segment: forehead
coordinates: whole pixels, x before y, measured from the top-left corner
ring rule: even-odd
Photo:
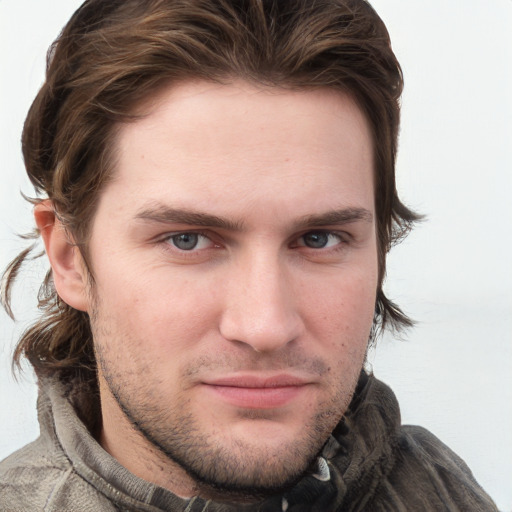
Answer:
[[[327,89],[300,91],[259,87],[243,82],[222,85],[203,82],[190,82],[166,88],[144,105],[143,116],[135,122],[120,125],[117,137],[117,166],[115,178],[106,188],[123,188],[135,203],[152,201],[188,207],[199,202],[210,210],[228,212],[230,206],[240,206],[240,202],[266,204],[275,210],[277,206],[292,207],[300,215],[308,215],[311,211],[300,211],[300,201],[307,202],[307,209],[325,207],[355,206],[351,202],[373,203],[373,151],[370,131],[364,115],[349,96]]]

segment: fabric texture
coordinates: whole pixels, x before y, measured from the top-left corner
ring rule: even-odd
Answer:
[[[349,410],[328,441],[316,463],[293,489],[283,495],[272,497],[258,504],[244,505],[206,501],[201,498],[183,499],[164,489],[134,476],[101,448],[91,433],[94,428],[94,418],[86,417],[98,409],[98,399],[93,392],[80,393],[79,404],[72,384],[65,385],[56,379],[41,381],[38,410],[41,433],[38,439],[0,462],[0,510],[11,512],[101,512],[105,511],[240,512],[361,512],[396,512],[449,511],[478,512],[497,511],[496,506],[477,483],[465,463],[427,430],[414,426],[401,426],[398,403],[392,391],[374,377],[363,373]]]

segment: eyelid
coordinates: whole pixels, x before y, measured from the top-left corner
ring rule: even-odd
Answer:
[[[221,249],[225,244],[222,236],[207,229],[192,229],[179,229],[167,232],[159,236],[154,238],[154,243],[161,245],[163,251],[171,255],[174,255],[183,260],[188,259],[193,260],[195,259],[208,258],[212,256],[211,250],[217,249]],[[330,228],[315,228],[306,229],[298,234],[293,235],[288,246],[289,248],[313,253],[322,254],[335,253],[346,249],[349,244],[354,240],[354,236],[348,232]],[[212,243],[207,248],[184,250],[174,246],[170,240],[171,238],[181,234],[194,234],[202,236],[208,239]],[[308,247],[305,243],[298,243],[298,241],[309,233],[324,233],[335,236],[339,238],[339,243],[329,247],[319,248]]]
[[[191,252],[197,250],[203,250],[211,247],[213,241],[208,237],[200,233],[183,232],[171,236],[167,239],[178,251],[182,251]],[[178,242],[179,238],[185,236],[192,237],[195,243],[194,247],[188,249],[184,249],[180,247]]]
[[[312,228],[314,229],[309,229],[302,232],[297,236],[294,237],[294,243],[299,240],[303,238],[307,235],[311,233],[319,233],[336,236],[340,239],[340,243],[333,247],[322,248],[325,250],[334,249],[340,246],[344,245],[350,242],[353,238],[350,234],[345,231],[340,231],[335,229],[323,228]],[[323,249],[319,249],[311,248],[304,244],[296,245],[299,247],[305,247],[312,250],[318,251]]]
[[[166,262],[177,265],[194,265],[216,260],[223,253],[222,248],[222,243],[219,243],[215,234],[203,229],[195,229],[179,229],[165,232],[153,238],[151,243],[160,253]],[[173,244],[171,238],[174,236],[188,233],[202,236],[209,240],[207,247],[201,248],[194,248],[189,250],[181,249]]]
[[[201,229],[180,229],[175,231],[171,231],[155,238],[154,242],[161,247],[164,252],[181,260],[191,259],[189,260],[199,259],[206,256],[207,252],[213,249],[219,248],[221,244],[217,241],[215,239],[214,233]],[[171,239],[175,236],[182,235],[184,234],[194,234],[208,239],[210,242],[209,246],[204,248],[185,250],[179,248],[174,245]]]

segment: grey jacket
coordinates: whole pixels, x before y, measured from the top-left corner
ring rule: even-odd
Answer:
[[[73,388],[55,379],[41,381],[38,408],[41,433],[39,438],[0,463],[0,510],[12,512],[100,512],[104,511],[249,512],[351,511],[388,512],[454,511],[471,512],[497,511],[496,507],[474,479],[469,469],[462,460],[428,431],[416,426],[401,426],[398,404],[392,390],[373,377],[362,374],[354,399],[344,419],[332,434],[316,464],[295,487],[284,495],[274,497],[253,505],[232,505],[195,498],[187,500],[179,498],[169,491],[142,480],[130,473],[101,448],[80,418],[86,419],[84,411],[95,411],[94,403],[78,403],[73,397]],[[88,394],[88,400],[93,401],[93,393]]]

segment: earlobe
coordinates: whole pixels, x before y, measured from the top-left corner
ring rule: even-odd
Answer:
[[[62,300],[75,309],[88,312],[87,289],[87,272],[80,252],[70,239],[70,235],[56,215],[53,203],[48,199],[37,204],[34,209],[35,220],[42,237],[52,270],[54,283],[58,294]]]

